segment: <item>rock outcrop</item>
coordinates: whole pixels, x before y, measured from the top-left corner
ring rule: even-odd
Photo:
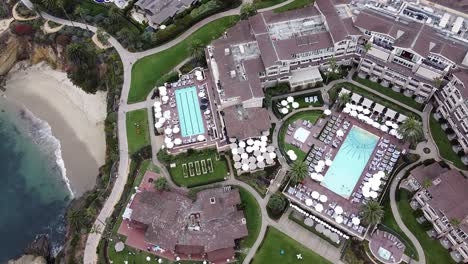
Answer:
[[[8,264],[47,264],[47,262],[45,258],[41,256],[27,255],[23,255],[23,256],[15,260],[12,260],[8,261]]]
[[[19,56],[22,51],[22,46],[19,40],[14,36],[7,32],[0,35],[0,76],[7,74],[17,61]]]

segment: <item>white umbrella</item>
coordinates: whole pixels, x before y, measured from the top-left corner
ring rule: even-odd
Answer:
[[[293,161],[297,160],[297,155],[294,154],[294,155],[289,156],[289,158]]]
[[[250,163],[249,165],[249,169],[251,170],[255,170],[257,167],[258,166],[254,163]]]
[[[288,96],[286,100],[288,100],[286,101],[290,103],[294,102],[294,98],[292,96]]]
[[[359,113],[357,117],[358,119],[363,120],[365,117],[365,115],[361,113]]]
[[[310,174],[310,177],[314,180],[316,180],[317,176],[317,174],[318,173],[314,172]]]
[[[238,162],[235,162],[234,165],[235,170],[236,169],[240,169],[242,167],[242,163]]]
[[[356,110],[356,108],[357,106],[353,104],[350,104],[348,107],[352,110]]]
[[[261,136],[261,141],[263,142],[267,142],[268,138],[267,136]]]
[[[166,144],[166,146],[168,149],[172,149],[174,147],[174,143],[172,142],[170,142]]]
[[[380,123],[376,121],[374,121],[372,125],[374,128],[380,128]]]
[[[171,115],[171,112],[168,110],[166,110],[166,112],[165,110],[163,114],[164,118],[169,119],[170,119]]]
[[[347,107],[346,106],[343,110],[344,113],[350,113],[351,109]]]
[[[396,137],[396,138],[401,139],[403,139],[403,136],[401,134],[397,134]]]
[[[363,189],[363,192],[362,193],[365,198],[366,198],[370,197],[370,193],[369,189]]]
[[[172,139],[168,137],[165,137],[164,141],[166,144],[172,141]]]
[[[359,114],[354,110],[350,112],[350,115],[353,117],[355,117]]]
[[[319,203],[315,206],[315,210],[317,210],[319,212],[323,211],[323,205]]]
[[[177,126],[176,125],[173,129],[173,133],[178,134],[180,132],[180,128]]]
[[[281,111],[282,114],[286,114],[290,111],[286,108],[282,108]]]
[[[336,214],[337,213],[338,214],[342,214],[343,212],[343,208],[340,206],[336,206],[334,210]]]
[[[164,96],[162,97],[167,96],[167,90],[160,90],[160,96]]]
[[[248,153],[252,153],[253,152],[253,148],[251,146],[247,146],[246,148],[246,152]]]
[[[247,140],[247,145],[251,145],[250,146],[254,144],[254,140],[250,138],[250,139]]]
[[[399,127],[400,126],[396,123],[393,123],[392,126],[393,129],[398,129]]]
[[[155,124],[155,128],[161,128],[163,124],[158,122]]]
[[[263,162],[258,162],[257,165],[259,168],[264,168],[265,167],[265,163],[262,161]]]
[[[287,153],[287,155],[291,156],[289,155],[293,155],[296,153],[292,150],[288,150]]]
[[[319,160],[317,166],[323,167],[325,165],[325,161],[321,160]]]
[[[240,155],[236,155],[238,154],[234,155],[233,156],[233,160],[237,162],[239,162],[241,159]]]
[[[377,175],[379,175],[379,177],[382,177],[380,178],[385,177],[385,172],[380,170],[380,171],[377,172]]]
[[[276,153],[272,152],[273,153],[269,153],[269,157],[272,159],[276,158]]]
[[[172,133],[172,129],[168,127],[169,128],[166,128],[164,132],[166,133],[164,134],[171,135]]]
[[[327,201],[328,199],[326,195],[321,195],[319,199],[322,203],[328,202]]]
[[[249,165],[247,164],[243,164],[242,167],[243,172],[244,171],[248,171],[249,169]]]
[[[374,121],[373,120],[373,119],[369,117],[368,116],[365,120],[366,123],[370,125],[372,125]]]
[[[163,102],[167,102],[169,99],[170,98],[166,95],[167,96],[162,96],[162,100]]]
[[[361,112],[365,109],[363,107],[359,105],[359,106],[356,107],[356,111]]]
[[[369,109],[365,109],[362,111],[364,115],[369,115],[370,114],[370,110]]]
[[[162,113],[160,112],[156,112],[155,114],[155,118],[158,119],[162,117]]]
[[[177,138],[174,140],[174,144],[176,145],[180,145],[182,142],[183,141],[179,138]]]
[[[356,217],[353,217],[352,219],[352,223],[355,225],[359,225],[360,223],[360,219]]]
[[[322,174],[317,174],[316,179],[316,180],[320,182],[323,181],[324,177]]]
[[[339,224],[341,224],[343,221],[343,217],[341,215],[337,215],[339,216],[336,216],[335,221]]]
[[[378,197],[378,193],[374,191],[371,191],[370,193],[370,197],[374,199]]]
[[[391,129],[389,133],[389,134],[394,136],[398,135],[398,131],[395,129]]]
[[[296,109],[300,107],[298,106],[300,106],[298,102],[293,102],[292,105],[293,108]]]
[[[331,110],[327,109],[325,111],[324,109],[324,114],[328,116],[329,115],[332,113]]]
[[[317,191],[313,191],[311,195],[313,199],[317,199],[321,196],[320,195]]]
[[[332,164],[332,160],[328,159],[325,161],[325,165],[327,166],[331,166]]]
[[[246,143],[244,141],[240,141],[239,143],[239,147],[244,148],[246,147]]]
[[[163,117],[159,119],[158,122],[162,123],[163,125],[166,121],[166,119],[167,118]]]
[[[146,261],[150,261],[151,259],[148,255],[146,258]]]
[[[161,105],[161,102],[159,101],[155,101],[153,105],[155,108],[158,107],[162,106]]]
[[[307,199],[306,198],[305,203],[307,206],[312,206],[313,202],[312,203],[312,199]]]
[[[242,153],[241,156],[242,159],[247,159],[248,158],[248,154],[246,153]]]
[[[204,141],[205,140],[205,136],[203,135],[198,135],[197,140],[200,141]]]
[[[268,146],[267,147],[267,151],[271,153],[272,152],[274,152],[275,148],[274,146],[270,145]]]
[[[381,125],[380,128],[381,131],[386,132],[390,129],[385,125]]]
[[[265,160],[266,159],[262,156],[257,156],[256,160],[259,162],[261,162]]]
[[[388,119],[385,123],[386,126],[391,127],[393,124],[394,123],[389,120]]]
[[[340,130],[337,130],[336,134],[339,138],[340,137],[344,136],[344,131],[342,129],[338,129]]]
[[[287,106],[288,104],[289,103],[285,100],[282,100],[281,103],[282,106]]]
[[[346,102],[345,107],[350,108],[352,107],[352,104],[351,103],[347,103]]]
[[[231,152],[233,155],[237,155],[238,153],[238,149],[236,148],[234,149],[232,149]]]
[[[314,168],[314,169],[316,172],[320,172],[323,171],[323,167],[316,165]]]

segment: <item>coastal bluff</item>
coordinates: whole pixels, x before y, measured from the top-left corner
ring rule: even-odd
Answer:
[[[15,260],[12,260],[8,261],[8,264],[47,264],[47,262],[45,258],[41,256],[28,255],[24,255],[19,258]]]

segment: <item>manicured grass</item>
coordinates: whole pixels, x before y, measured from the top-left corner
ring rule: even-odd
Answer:
[[[274,9],[274,12],[277,13],[285,12],[290,10],[299,9],[305,7],[314,3],[314,0],[296,0],[284,6]]]
[[[413,211],[409,204],[411,195],[408,191],[404,190],[400,190],[397,194],[397,202],[399,211],[405,224],[417,238],[425,252],[426,260],[427,264],[438,264],[442,263],[446,264],[455,263],[450,256],[448,250],[442,247],[442,246],[438,240],[432,239],[427,235],[422,225],[417,222],[413,214]]]
[[[286,1],[288,0],[254,0],[253,3],[257,9],[260,9],[270,7],[281,3]]]
[[[396,222],[391,210],[389,194],[388,196],[387,194],[382,204],[384,211],[384,217],[382,220],[381,224],[384,225],[381,229],[399,236],[406,247],[405,250],[405,254],[409,256],[413,255],[414,260],[419,260],[418,254],[412,242],[407,236],[400,228]]]
[[[330,100],[333,102],[337,101],[339,91],[343,88],[345,88],[351,91],[359,94],[373,101],[407,116],[413,116],[421,120],[420,116],[415,113],[414,112],[393,103],[373,93],[363,89],[353,84],[345,82],[346,83],[341,83],[337,84],[331,89],[329,91]]]
[[[461,159],[452,149],[452,145],[449,140],[446,134],[442,128],[440,124],[431,114],[430,119],[430,126],[431,134],[437,146],[441,156],[445,159],[451,161],[457,167],[464,170],[466,168]]]
[[[424,105],[415,101],[413,98],[405,96],[404,94],[397,92],[394,91],[390,88],[385,87],[381,85],[380,84],[367,79],[363,79],[356,76],[354,80],[362,84],[379,92],[380,93],[390,97],[410,107],[418,110],[422,110],[424,107]]]
[[[220,181],[224,180],[228,173],[228,169],[226,161],[224,157],[220,157],[216,150],[207,150],[199,152],[191,153],[186,153],[178,155],[171,163],[175,163],[176,165],[174,168],[168,167],[168,169],[174,182],[179,186],[192,187],[203,185]],[[183,164],[187,164],[187,169],[190,162],[194,162],[203,160],[207,161],[210,158],[213,166],[213,172],[209,172],[205,174],[184,177],[184,169]]]
[[[297,113],[293,115],[286,120],[284,122],[280,130],[278,135],[278,139],[280,150],[284,152],[284,154],[289,150],[294,150],[298,156],[298,160],[304,160],[307,154],[300,150],[296,147],[289,144],[285,142],[285,138],[288,126],[290,124],[299,119],[303,120],[307,120],[314,124],[315,124],[318,119],[323,115],[321,111],[312,110],[310,111],[306,111]]]
[[[127,112],[126,123],[127,134],[129,153],[132,154],[139,150],[141,148],[145,146],[150,145],[149,128],[147,109],[136,110],[135,111]]]
[[[248,251],[253,245],[257,239],[260,232],[262,220],[262,216],[260,207],[254,196],[250,192],[240,186],[236,186],[239,190],[240,195],[245,217],[247,222],[248,235],[249,236],[241,240],[240,245],[243,250],[240,257],[241,259],[241,264],[245,256]]]
[[[277,264],[302,263],[325,264],[332,263],[307,248],[306,248],[293,239],[287,236],[278,230],[272,227],[269,227],[263,242],[251,263],[254,264],[272,264],[279,263]],[[297,254],[301,254],[303,258],[302,260],[297,260]],[[279,252],[284,251],[283,255]]]
[[[239,16],[229,16],[214,21],[206,25],[192,34],[183,41],[169,49],[163,51],[143,58],[136,62],[132,69],[132,75],[131,84],[128,102],[131,103],[143,101],[161,77],[170,72],[171,70],[185,59],[190,56],[189,49],[189,45],[195,40],[199,40],[205,45],[209,43],[213,40],[219,38],[227,29],[231,27],[239,20]]]
[[[306,94],[295,96],[294,97],[294,101],[299,103],[299,108],[296,109],[290,108],[290,110],[296,110],[304,108],[313,107],[319,107],[323,106],[323,100],[320,92],[314,91],[316,92],[311,92]],[[284,98],[275,100],[272,103],[272,109],[274,114],[279,118],[281,118],[285,116],[285,114],[283,114],[279,111],[284,107],[280,104],[282,100],[286,100],[287,97]],[[305,98],[308,97],[315,97],[313,96],[317,96],[318,100],[317,102],[313,103],[305,102]],[[289,106],[291,105],[290,103]]]

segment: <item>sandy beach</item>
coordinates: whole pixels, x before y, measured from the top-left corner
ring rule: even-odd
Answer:
[[[105,162],[105,145],[104,122],[106,115],[106,93],[99,91],[94,95],[85,93],[78,87],[74,86],[64,73],[52,69],[44,63],[25,68],[19,63],[10,71],[6,84],[6,98],[27,108],[39,118],[48,122],[52,129],[53,135],[60,141],[63,159],[65,164],[67,177],[70,181],[75,196],[79,196],[84,192],[93,188],[99,168]]]

